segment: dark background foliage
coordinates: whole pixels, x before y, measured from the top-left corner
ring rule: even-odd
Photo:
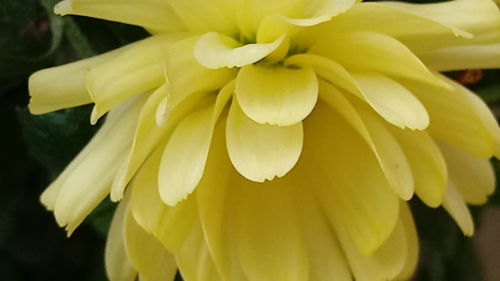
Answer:
[[[7,281],[59,280],[92,281],[106,280],[103,262],[104,240],[115,205],[107,201],[103,202],[68,240],[64,231],[57,226],[52,215],[43,208],[38,199],[42,191],[62,170],[92,136],[98,127],[89,125],[90,107],[86,106],[39,116],[31,116],[26,106],[29,100],[27,82],[29,75],[37,70],[101,53],[145,37],[147,33],[140,28],[83,17],[60,17],[52,15],[52,8],[57,0],[0,0],[0,223],[0,279]],[[416,279],[420,281],[481,281],[481,266],[476,260],[471,239],[464,238],[451,219],[440,209],[430,209],[414,199],[412,203],[421,240],[421,261]],[[479,82],[470,86],[478,93],[498,112],[500,101],[500,71],[486,71]],[[496,194],[490,202],[500,204],[500,194]],[[482,209],[474,208],[474,214],[479,215]],[[451,73],[451,77],[458,77],[464,73]],[[435,2],[439,1],[415,0],[412,2]]]

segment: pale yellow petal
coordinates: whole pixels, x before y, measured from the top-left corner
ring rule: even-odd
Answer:
[[[345,119],[357,132],[363,138],[374,154],[388,181],[393,189],[402,199],[409,200],[413,193],[413,179],[411,170],[406,156],[394,137],[381,124],[379,118],[365,112],[369,109],[358,102],[354,107],[353,101],[349,101],[343,94],[334,87],[321,81],[320,86],[320,94],[322,99]]]
[[[197,218],[197,210],[193,200],[188,200],[181,202],[174,207],[167,206],[161,199],[158,188],[158,168],[160,163],[164,145],[159,145],[158,147],[145,162],[134,178],[131,184],[132,191],[131,198],[131,210],[136,221],[146,232],[150,233],[159,240],[168,251],[174,253],[182,247],[195,226]]]
[[[389,36],[383,34],[371,32],[351,32],[349,33],[339,33],[324,37],[311,47],[309,51],[311,53],[325,56],[341,64],[349,70],[353,70],[367,72],[375,72],[400,77],[405,77],[416,80],[435,85],[445,87],[445,85],[432,73],[425,66],[406,46],[397,40]]]
[[[166,66],[165,72],[170,84],[170,92],[174,95],[186,95],[201,91],[211,91],[220,89],[235,77],[237,69],[222,68],[220,69],[209,69],[199,63],[194,55],[196,42],[199,40],[200,36],[191,36],[168,47],[165,54]]]
[[[453,182],[449,181],[448,187],[444,199],[443,206],[455,221],[462,231],[464,235],[468,236],[472,236],[474,233],[474,224],[472,216],[470,212],[466,203],[460,193],[455,186]]]
[[[124,238],[124,225],[128,207],[128,200],[123,200],[118,206],[111,222],[106,241],[105,256],[105,263],[107,276],[110,281],[132,281],[136,280],[137,272],[132,265],[126,250]]]
[[[393,6],[384,2],[365,2],[354,6],[345,13],[334,18],[330,22],[315,29],[311,32],[316,36],[335,30],[368,31],[386,34],[392,36],[399,37],[414,36],[419,37],[423,35],[437,35],[443,38],[453,38],[457,36],[466,37],[471,37],[472,35],[458,28],[430,18],[423,14],[416,13],[409,9]]]
[[[191,194],[198,184],[203,174],[207,157],[212,139],[212,133],[222,111],[225,107],[232,94],[234,87],[234,83],[231,83],[218,94],[216,101],[212,100],[212,104],[189,115],[178,125],[170,138],[164,151],[159,169],[159,183],[160,195],[163,201],[169,205],[173,206]]]
[[[350,73],[341,65],[334,61],[322,56],[311,54],[299,54],[287,58],[284,63],[286,67],[295,66],[305,68],[309,67],[313,69],[317,76],[325,80],[339,88],[358,97],[363,99],[363,96],[358,85]]]
[[[473,155],[483,158],[489,158],[494,154],[495,150],[492,133],[498,134],[486,128],[478,114],[478,112],[482,114],[488,114],[486,110],[475,103],[471,103],[471,99],[462,92],[455,89],[453,84],[450,84],[450,90],[434,87],[421,83],[406,81],[403,85],[407,88],[420,100],[427,110],[431,121],[428,130],[432,137],[450,144]]]
[[[302,26],[311,26],[319,24],[330,20],[334,17],[349,10],[354,4],[356,0],[305,0],[303,14],[301,18],[287,18],[287,21],[295,25]]]
[[[129,47],[125,47],[104,54],[72,63],[42,70],[36,72],[30,76],[29,81],[30,100],[29,109],[32,114],[41,114],[65,108],[87,104],[93,102],[87,90],[85,76],[88,70],[95,66],[106,62],[115,58],[125,51]]]
[[[175,260],[171,253],[166,250],[155,237],[145,231],[142,227],[138,225],[132,215],[132,213],[129,208],[126,214],[123,233],[127,252],[131,263],[138,273],[141,281],[173,281],[177,271],[177,265]]]
[[[201,37],[196,43],[194,51],[194,55],[198,62],[204,66],[211,69],[216,69],[226,67],[230,68],[235,67],[239,67],[257,62],[261,60],[274,51],[282,44],[284,37],[282,36],[270,43],[261,43],[247,44],[243,45],[231,37],[216,33],[217,32],[209,32]]]
[[[386,2],[386,5],[391,5],[410,11],[414,13],[447,25],[466,30],[470,32],[474,32],[497,28],[500,26],[500,20],[498,8],[492,0],[456,0],[454,1],[449,1],[424,5],[420,4],[399,2]]]
[[[248,117],[258,123],[267,123],[273,125],[288,126],[300,122],[312,111],[316,102],[318,94],[318,84],[316,76],[311,68],[294,69],[278,66],[271,66],[249,65],[244,67],[239,71],[236,82],[235,94],[242,109]]]
[[[237,26],[235,23],[234,15],[235,11],[234,6],[236,1],[226,0],[185,0],[181,1],[175,0],[157,0],[169,5],[173,10],[180,21],[187,29],[196,33],[204,33],[213,31],[228,35],[237,35]]]
[[[145,98],[129,100],[113,110],[103,126],[90,142],[65,170],[53,184],[61,185],[55,204],[54,211],[57,221],[61,226],[65,226],[70,235],[74,230],[110,191],[112,179],[121,162],[125,160],[124,155],[130,147],[139,112]]]
[[[261,182],[283,176],[294,167],[301,153],[303,140],[303,132],[302,123],[298,123],[290,126],[279,126],[264,124],[259,124],[250,119],[244,114],[236,100],[233,101],[229,114],[226,128],[227,148],[230,158],[234,166],[243,176],[252,181]]]
[[[448,47],[425,53],[419,55],[423,62],[435,71],[448,71],[469,69],[478,68],[483,69],[500,68],[500,44],[493,44],[489,45],[474,45],[466,46]]]
[[[415,96],[410,91],[400,84],[393,80],[387,77],[373,73],[356,73],[353,76],[361,91],[367,103],[379,114],[387,121],[392,124],[403,129],[408,128],[412,130],[425,130],[429,124],[429,117],[425,108]]]
[[[415,186],[415,192],[424,203],[431,207],[437,207],[441,205],[447,186],[447,182],[448,176],[446,163],[440,150],[432,138],[425,131],[421,132],[405,130],[401,130],[397,128],[391,128],[391,132],[395,136],[403,150],[410,164],[414,176]]]
[[[56,14],[66,15],[69,14],[86,16],[120,22],[144,27],[156,30],[167,31],[180,31],[184,29],[183,25],[180,23],[171,7],[167,3],[166,1],[158,0],[125,1],[121,0],[64,0],[56,5],[54,9]]]
[[[167,45],[184,37],[183,35],[173,34],[175,35],[167,35],[155,36],[136,43],[118,56],[107,62],[91,68],[87,75],[87,88],[95,104],[95,106],[91,121],[94,123],[111,108],[120,102],[132,96],[156,89],[165,83],[164,72],[164,52]]]
[[[411,279],[414,274],[418,264],[419,256],[419,241],[417,232],[416,228],[409,205],[404,202],[400,202],[400,221],[403,226],[406,238],[405,246],[407,254],[404,267],[399,274],[394,280],[406,281]]]
[[[193,229],[188,233],[186,233],[186,240],[180,248],[175,254],[181,275],[185,281],[218,281],[223,280],[220,275],[214,263],[204,238],[204,235],[198,220]]]
[[[494,192],[495,186],[495,174],[492,166],[488,160],[475,157],[448,145],[442,144],[441,149],[445,158],[449,173],[450,180],[458,190],[465,201],[470,204],[474,204],[478,205],[486,203],[488,196]]]
[[[351,237],[339,233],[339,239],[348,261],[356,281],[379,281],[394,280],[403,270],[409,253],[406,244],[406,233],[400,218],[397,222],[392,232],[385,242],[373,253],[369,256],[365,255],[356,249],[354,242]]]
[[[335,229],[337,234],[350,237],[358,250],[367,255],[376,251],[388,237],[392,231],[397,221],[399,205],[398,198],[387,181],[376,159],[363,139],[342,118],[326,105],[319,103],[314,112],[305,122],[306,136],[308,136],[304,145],[304,151],[296,169],[303,169],[309,173],[307,179],[310,183],[309,188],[313,188]]]

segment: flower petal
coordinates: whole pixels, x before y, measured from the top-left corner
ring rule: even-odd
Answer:
[[[397,40],[389,36],[383,34],[371,32],[351,32],[349,33],[341,33],[325,37],[312,46],[309,52],[327,57],[341,64],[348,69],[357,71],[381,73],[398,77],[404,77],[443,87],[447,86],[424,66],[424,64],[407,47]]]
[[[180,23],[172,9],[166,1],[158,0],[127,1],[119,0],[65,0],[60,2],[55,6],[54,10],[56,14],[66,15],[69,14],[86,16],[120,22],[129,24],[136,25],[155,30],[168,31],[180,31],[184,29],[183,25]]]
[[[127,253],[134,268],[138,271],[140,280],[145,281],[157,281],[174,280],[177,270],[177,265],[175,260],[171,253],[166,250],[155,237],[148,233],[140,226],[137,223],[133,217],[129,207],[126,216],[122,235],[125,235],[125,244]]]
[[[85,76],[88,70],[95,66],[106,62],[115,58],[125,51],[128,47],[124,47],[101,55],[64,65],[38,71],[31,75],[29,79],[29,91],[31,97],[29,107],[31,114],[41,114],[65,108],[73,107],[85,104],[91,103],[92,100],[86,88]]]
[[[443,206],[446,210],[456,222],[462,231],[464,235],[468,236],[472,236],[474,232],[474,224],[472,216],[463,198],[460,193],[450,180],[444,199]]]
[[[176,253],[185,243],[189,235],[193,230],[195,226],[197,218],[197,210],[193,200],[188,200],[181,202],[174,207],[170,207],[163,202],[160,197],[158,187],[158,169],[161,159],[163,146],[159,145],[142,166],[131,183],[131,210],[136,221],[146,232],[153,234],[169,252]]]
[[[59,189],[54,208],[55,217],[59,225],[66,226],[69,235],[99,203],[109,193],[111,181],[120,163],[125,160],[123,155],[130,147],[139,112],[144,102],[144,98],[128,101],[113,110],[103,126],[89,143],[50,187],[48,189]]]
[[[198,184],[203,174],[212,138],[213,131],[221,113],[232,94],[234,87],[234,83],[230,83],[221,92],[217,97],[217,100],[211,105],[195,112],[186,117],[177,127],[170,138],[164,150],[161,163],[159,169],[159,185],[160,195],[163,201],[169,205],[173,206],[191,194]]]
[[[215,70],[206,68],[194,56],[196,45],[201,36],[192,36],[171,45],[167,50],[165,55],[166,63],[165,73],[170,84],[170,90],[173,95],[186,95],[201,91],[211,91],[220,89],[235,77],[236,69],[223,68]]]
[[[156,89],[165,83],[164,70],[164,49],[166,44],[170,44],[174,41],[179,40],[183,36],[175,35],[162,36],[148,38],[133,45],[117,57],[107,62],[91,68],[87,75],[87,88],[95,104],[95,106],[91,121],[94,123],[110,109],[120,102],[132,96]]]
[[[318,93],[318,84],[316,76],[311,68],[296,69],[292,69],[279,66],[274,67],[249,65],[242,68],[238,74],[236,84],[235,94],[242,109],[248,117],[258,123],[262,124],[267,123],[272,125],[287,126],[297,123],[305,119],[313,109],[317,99]]]
[[[406,247],[407,239],[405,231],[400,218],[388,238],[375,252],[368,256],[364,255],[356,248],[351,237],[340,234],[339,239],[349,262],[352,271],[356,281],[373,281],[394,280],[403,270],[409,254]]]
[[[425,130],[429,124],[429,117],[425,108],[415,96],[408,90],[400,84],[389,78],[373,73],[359,73],[353,75],[367,103],[379,114],[387,121],[392,124],[403,129],[408,128],[412,130]]]
[[[306,171],[307,175],[308,187],[313,188],[337,234],[343,237],[349,237],[359,251],[365,255],[369,255],[377,250],[388,237],[394,228],[398,217],[399,204],[397,195],[393,192],[382,171],[376,159],[370,151],[369,147],[357,133],[338,115],[326,105],[319,103],[312,115],[305,122],[306,135],[308,136],[304,145],[304,151],[296,169]]]
[[[345,12],[349,9],[355,4],[355,0],[307,0],[304,6],[304,14],[302,18],[287,18],[287,21],[294,25],[301,26],[311,26],[319,24],[330,20],[334,17],[340,14]]]
[[[489,45],[475,45],[451,47],[444,48],[419,55],[424,63],[434,70],[442,72],[445,71],[462,70],[476,68],[484,69],[493,68],[500,68],[500,44],[491,44]]]
[[[489,160],[475,157],[448,145],[443,144],[440,146],[445,158],[449,173],[450,180],[454,185],[467,203],[479,205],[486,203],[488,196],[494,192],[495,186],[495,176],[493,168]]]
[[[291,126],[276,126],[264,124],[259,124],[250,119],[244,114],[236,100],[233,101],[229,114],[226,127],[227,147],[230,159],[234,166],[243,176],[252,181],[261,182],[283,176],[294,167],[300,155],[302,149],[303,135],[302,122]]]
[[[446,163],[440,150],[433,139],[425,131],[421,132],[416,131],[402,130],[395,128],[391,128],[392,134],[396,137],[404,152],[410,164],[414,176],[415,186],[415,191],[422,201],[431,207],[438,207],[442,203],[447,186],[447,182],[448,176]]]
[[[194,55],[198,62],[204,66],[211,69],[216,69],[226,67],[230,68],[235,67],[239,67],[257,62],[273,52],[282,44],[284,37],[282,36],[270,43],[259,43],[242,45],[237,41],[231,37],[213,32],[209,32],[201,37],[197,42],[194,51]]]
[[[498,132],[491,131],[496,127],[491,124],[489,125],[490,130],[487,129],[478,114],[482,114],[486,121],[486,115],[490,114],[484,105],[480,106],[475,102],[471,102],[471,99],[461,91],[454,89],[456,83],[450,84],[450,90],[434,87],[421,83],[405,81],[404,86],[409,89],[420,100],[427,110],[431,121],[428,129],[431,136],[456,147],[480,158],[489,158],[494,154],[495,150],[494,139],[492,134],[498,135]],[[460,118],[455,117],[460,116]]]
[[[105,256],[105,262],[107,277],[112,281],[132,281],[136,280],[137,272],[133,267],[127,254],[124,238],[124,224],[128,206],[128,200],[123,200],[118,206],[111,222],[106,241]]]
[[[322,99],[350,124],[365,141],[371,149],[391,186],[396,193],[404,200],[409,200],[413,193],[413,179],[410,167],[403,151],[392,135],[380,123],[377,118],[366,113],[360,114],[362,107],[358,102],[358,109],[339,91],[335,87],[323,82],[320,85],[320,94]]]

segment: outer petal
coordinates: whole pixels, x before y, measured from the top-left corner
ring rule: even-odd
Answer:
[[[485,126],[478,114],[479,113],[486,117],[489,111],[479,105],[462,92],[455,90],[447,90],[429,86],[424,84],[411,82],[405,82],[404,86],[408,88],[422,103],[428,111],[431,122],[428,129],[431,135],[435,138],[450,144],[473,155],[483,158],[490,158],[495,151],[494,139],[492,133],[497,134],[498,128],[493,125]],[[451,84],[449,88],[456,87]],[[460,119],[455,117],[460,115]],[[488,130],[490,128],[496,130]]]
[[[304,14],[302,18],[287,18],[287,21],[295,25],[300,26],[312,26],[324,22],[331,20],[334,17],[340,14],[345,12],[349,9],[355,4],[355,0],[306,0],[304,4]]]
[[[180,40],[183,36],[178,35],[157,36],[149,38],[135,44],[119,56],[107,62],[91,68],[87,76],[87,87],[93,100],[96,104],[92,116],[92,122],[94,123],[111,108],[120,102],[134,95],[140,94],[158,88],[165,82],[164,71],[164,59],[165,45],[170,44],[174,41]]]
[[[425,67],[425,66],[407,47],[397,40],[389,36],[377,33],[369,32],[352,32],[350,33],[336,34],[320,41],[311,48],[308,52],[325,56],[341,64],[347,68],[352,70],[371,71],[399,77],[405,77],[435,85],[445,87],[443,83]]]
[[[492,165],[490,164],[489,160],[477,158],[450,146],[442,144],[441,149],[445,157],[449,173],[450,180],[458,190],[466,202],[470,204],[478,204],[478,205],[486,203],[487,197],[494,192],[495,184],[495,176]]]
[[[274,179],[275,176],[282,177],[294,167],[300,155],[302,149],[303,133],[302,123],[284,127],[256,123],[245,115],[236,101],[233,101],[228,118],[226,130],[227,142],[227,147],[230,158],[235,168],[244,176],[250,180],[260,182]]]
[[[170,138],[167,145],[164,150],[160,166],[159,183],[160,195],[163,201],[172,206],[181,200],[185,199],[196,187],[202,177],[212,138],[212,133],[221,113],[225,107],[232,94],[234,87],[234,83],[230,83],[218,94],[217,99],[212,105],[193,113],[188,116],[179,124]]]
[[[361,90],[365,99],[370,106],[388,122],[403,129],[408,128],[414,130],[424,130],[429,124],[429,117],[425,108],[415,96],[403,86],[391,79],[380,75],[369,73],[355,74],[354,78]]]
[[[141,99],[127,102],[113,111],[104,125],[91,141],[47,190],[52,196],[42,195],[42,201],[49,209],[53,209],[59,225],[66,226],[69,235],[110,191],[110,184],[120,162],[124,160],[123,154],[130,148],[132,138],[139,111],[145,99]],[[52,192],[57,189],[57,197]]]
[[[118,206],[113,217],[106,241],[105,256],[106,273],[110,281],[135,281],[138,272],[133,268],[127,253],[124,240],[124,224],[128,206],[128,202],[124,199]]]
[[[140,227],[132,216],[132,212],[128,209],[125,219],[124,229],[122,235],[125,235],[125,244],[128,255],[133,266],[138,272],[141,281],[173,281],[177,270],[177,265],[174,258],[160,243],[157,239]]]
[[[460,193],[450,180],[444,199],[443,206],[455,221],[466,236],[472,236],[474,232],[474,224],[472,216],[463,198]]]
[[[185,27],[180,23],[172,9],[166,1],[158,0],[127,1],[119,0],[65,0],[55,5],[55,13],[65,15],[70,14],[87,16],[141,26],[149,29],[165,31],[181,31]]]
[[[317,79],[312,69],[308,68],[298,69],[291,69],[279,66],[274,67],[258,66],[249,65],[242,68],[238,74],[236,84],[235,94],[242,109],[248,117],[259,123],[267,123],[273,125],[288,126],[302,121],[313,109],[317,99],[318,93],[318,84]]]
[[[248,44],[241,46],[241,44],[231,37],[219,34],[215,32],[209,32],[201,37],[197,42],[195,47],[194,54],[199,63],[208,68],[215,69],[225,67],[239,67],[257,62],[273,52],[282,44],[284,37],[280,37],[272,42],[270,43],[262,43]]]
[[[313,188],[336,232],[340,236],[349,237],[359,251],[367,256],[374,253],[388,237],[394,228],[398,217],[399,204],[397,195],[392,191],[375,158],[370,152],[369,148],[363,140],[343,119],[327,106],[319,104],[312,115],[306,121],[305,125],[307,138],[305,143],[303,155],[296,169],[306,171],[308,175],[309,188]]]
[[[344,118],[346,122],[350,124],[364,140],[368,145],[376,157],[381,168],[394,191],[402,198],[406,200],[410,199],[413,193],[413,182],[412,173],[406,157],[402,149],[392,135],[384,127],[378,119],[371,114],[366,113],[367,109],[365,107],[363,116],[359,111],[363,111],[363,106],[358,103],[358,108],[354,107],[352,103],[344,97],[342,93],[332,86],[326,83],[320,83],[320,90],[321,98]]]
[[[489,45],[476,45],[452,47],[444,48],[419,55],[420,57],[428,66],[436,71],[447,71],[468,69],[475,68],[485,69],[492,68],[500,68],[500,44],[491,44]]]
[[[29,83],[29,89],[31,97],[29,107],[32,114],[42,114],[64,108],[73,107],[85,104],[91,103],[92,100],[87,90],[85,76],[88,70],[95,66],[106,62],[115,58],[125,51],[129,47],[125,47],[117,50],[87,59],[65,65],[55,67],[46,69],[36,72],[30,76]]]
[[[414,132],[406,130],[402,130],[395,128],[391,128],[391,131],[396,138],[403,149],[406,156],[409,162],[414,176],[415,186],[415,191],[422,201],[432,207],[437,207],[441,205],[447,186],[448,173],[447,172],[447,166],[439,148],[427,132]]]

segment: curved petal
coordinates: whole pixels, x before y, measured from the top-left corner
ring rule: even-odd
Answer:
[[[389,36],[383,34],[371,32],[351,32],[349,33],[341,33],[323,38],[310,48],[309,52],[327,57],[339,63],[350,70],[380,73],[398,77],[404,77],[442,87],[447,86],[431,72],[426,67],[406,46],[397,40]]]
[[[239,71],[236,82],[235,94],[242,109],[248,117],[258,123],[262,124],[267,123],[272,125],[287,126],[297,123],[305,119],[313,109],[317,100],[318,92],[318,84],[316,76],[311,68],[293,69],[277,66],[273,67],[249,65],[244,67]]]
[[[234,89],[234,83],[230,83],[221,92],[217,97],[217,100],[211,105],[195,112],[186,117],[176,128],[169,140],[164,150],[161,163],[159,169],[159,189],[162,200],[169,205],[173,206],[193,192],[202,177],[208,155],[214,128]]]
[[[400,84],[393,80],[384,76],[372,73],[360,73],[352,75],[357,83],[367,103],[379,114],[387,121],[392,124],[403,129],[408,128],[412,130],[425,130],[429,124],[429,117],[425,108],[415,96],[408,90]]]
[[[355,3],[355,0],[307,0],[304,6],[304,13],[302,18],[286,18],[289,23],[299,26],[311,26],[319,24],[330,20],[334,17],[349,10]]]
[[[460,193],[451,181],[450,181],[446,192],[444,197],[443,206],[459,226],[464,235],[471,237],[474,233],[474,224],[472,216],[463,198]]]
[[[414,183],[410,167],[403,151],[392,134],[387,131],[377,118],[366,112],[359,103],[356,107],[339,91],[334,87],[324,82],[320,84],[320,94],[322,99],[350,124],[369,146],[376,158],[386,178],[395,192],[404,200],[408,200],[412,197]]]
[[[230,68],[235,67],[239,67],[257,62],[273,52],[282,44],[284,37],[282,36],[270,43],[259,43],[242,45],[237,41],[231,37],[216,33],[217,32],[209,32],[201,37],[196,43],[194,51],[194,55],[198,62],[204,66],[211,69],[216,69],[226,67]]]
[[[478,68],[483,69],[496,68],[500,68],[500,44],[491,44],[487,45],[475,45],[451,47],[444,48],[421,54],[419,56],[425,64],[434,70],[442,72],[445,71],[461,70]]]
[[[89,143],[48,189],[59,189],[55,202],[46,202],[54,204],[54,213],[59,226],[65,226],[69,236],[84,219],[109,193],[112,179],[120,163],[125,160],[123,155],[130,149],[133,134],[140,109],[144,102],[144,98],[128,101],[111,112],[109,117],[103,126]]]
[[[434,87],[421,83],[405,81],[403,85],[407,88],[420,100],[427,110],[431,121],[428,130],[432,137],[452,145],[471,154],[481,158],[489,158],[495,153],[495,147],[493,135],[498,135],[498,128],[490,122],[489,131],[478,114],[479,112],[486,120],[486,116],[489,114],[487,108],[471,101],[471,99],[461,91],[454,89],[456,83],[450,84],[450,90]],[[460,115],[460,119],[455,117]]]
[[[154,36],[134,44],[121,54],[113,59],[107,62],[94,67],[87,73],[87,88],[95,104],[94,111],[91,118],[92,123],[96,123],[99,118],[104,115],[107,111],[120,102],[132,96],[156,89],[165,83],[164,70],[164,58],[165,46],[184,37],[183,35],[171,35]]]
[[[495,176],[493,168],[489,160],[475,157],[448,145],[443,144],[440,146],[445,158],[449,173],[450,180],[454,185],[467,203],[479,205],[486,203],[488,196],[494,192],[495,186]]]
[[[118,206],[114,214],[106,240],[105,255],[105,264],[107,276],[111,281],[132,281],[136,280],[137,272],[133,267],[127,253],[124,238],[124,225],[128,207],[128,200],[123,200]]]
[[[119,0],[65,0],[60,2],[55,6],[54,10],[56,14],[66,15],[69,14],[86,16],[136,25],[155,30],[168,31],[182,31],[184,28],[177,18],[172,9],[166,1],[158,0],[127,1]]]
[[[395,128],[391,128],[392,134],[396,137],[404,152],[410,164],[414,176],[415,186],[415,191],[421,200],[430,207],[438,207],[442,203],[447,186],[448,175],[446,162],[439,148],[433,139],[429,136],[427,132],[421,132],[402,130]]]
[[[410,11],[414,13],[447,25],[473,32],[496,28],[500,26],[500,20],[498,8],[492,0],[457,0],[455,1],[450,1],[425,5],[419,4],[398,2],[394,1],[385,3],[386,5],[390,5]]]
[[[93,102],[86,87],[86,82],[85,77],[88,70],[93,67],[106,62],[115,58],[125,51],[129,47],[125,47],[101,55],[60,66],[45,69],[36,72],[29,77],[29,86],[30,100],[29,109],[32,114],[41,114],[65,108],[87,104]]]
[[[165,70],[167,78],[170,84],[170,90],[173,95],[186,95],[201,91],[211,91],[220,89],[235,77],[237,69],[222,68],[220,69],[209,69],[201,64],[194,56],[196,45],[200,37],[199,35],[189,37],[173,44],[167,48],[165,54],[166,66]]]
[[[276,126],[264,124],[259,124],[250,119],[244,114],[236,100],[234,100],[229,113],[226,129],[227,147],[230,159],[238,172],[249,180],[260,182],[267,180],[272,180],[276,177],[282,177],[294,167],[299,158],[302,149],[303,137],[303,133],[302,122],[291,126]]]
[[[312,189],[321,204],[339,237],[349,237],[356,249],[365,255],[369,255],[375,252],[387,239],[393,230],[398,218],[399,202],[398,196],[393,192],[374,156],[370,152],[369,147],[357,133],[343,119],[327,106],[319,103],[312,115],[305,122],[305,126],[307,138],[304,144],[304,151],[296,169],[308,175],[305,179],[309,182],[308,187]]]
[[[131,263],[138,272],[141,281],[173,281],[177,271],[177,265],[175,260],[171,253],[168,252],[158,240],[139,226],[133,217],[130,209],[128,209],[125,218],[123,233],[127,252]]]

